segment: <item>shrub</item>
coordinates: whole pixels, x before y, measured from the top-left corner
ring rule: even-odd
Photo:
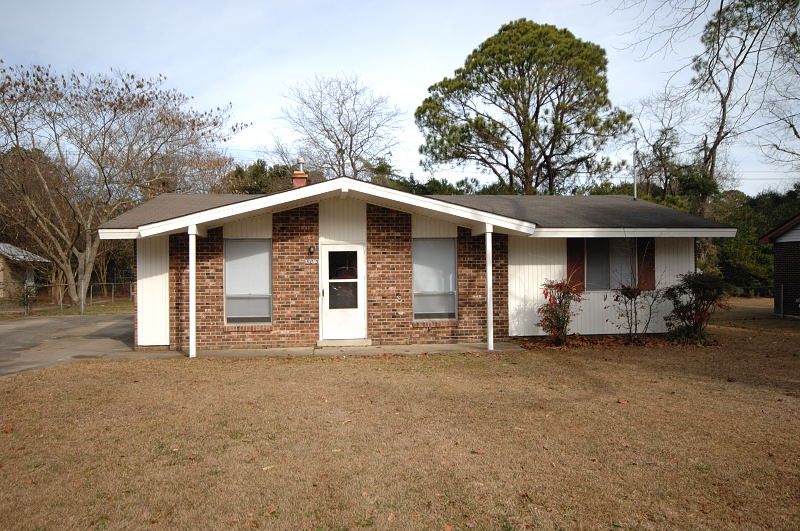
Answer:
[[[628,344],[639,341],[642,335],[647,333],[656,309],[665,296],[663,290],[644,290],[636,286],[623,286],[613,290],[613,305],[604,307],[607,309],[612,308],[616,313],[616,321],[612,322],[619,328],[626,331]]]
[[[706,342],[705,329],[714,310],[719,309],[728,309],[725,297],[727,285],[720,275],[700,272],[680,275],[680,282],[666,289],[664,296],[673,306],[670,314],[665,317],[667,327],[672,337],[683,342]]]
[[[543,292],[546,302],[537,308],[537,313],[542,316],[537,324],[546,332],[552,336],[556,345],[566,344],[570,321],[577,313],[572,311],[572,303],[579,303],[582,299],[579,291],[566,280],[558,281],[549,280],[543,284]]]

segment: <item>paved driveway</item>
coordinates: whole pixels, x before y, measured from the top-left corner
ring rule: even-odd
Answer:
[[[87,315],[85,316],[59,316],[37,317],[0,321],[0,375],[8,374],[41,367],[83,359],[117,359],[142,357],[139,353],[132,352],[133,336],[133,315]],[[146,353],[147,357],[155,357],[155,353]]]

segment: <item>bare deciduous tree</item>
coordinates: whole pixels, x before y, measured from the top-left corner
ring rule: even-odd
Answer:
[[[291,88],[288,96],[293,104],[283,110],[283,118],[300,136],[299,150],[312,166],[321,169],[327,177],[345,176],[360,179],[368,179],[370,163],[389,157],[391,148],[398,143],[394,135],[401,122],[401,110],[390,105],[386,97],[377,96],[356,77],[317,77],[305,83]]]
[[[767,105],[767,113],[770,127],[758,136],[763,151],[769,160],[789,166],[796,171],[800,171],[800,35],[796,34],[779,51],[777,59],[782,62],[785,74],[780,79],[776,80],[774,92]]]
[[[43,66],[4,66],[0,64],[0,187],[3,199],[0,203],[0,219],[20,233],[33,245],[33,251],[50,259],[63,274],[71,301],[76,304],[86,293],[79,290],[89,285],[100,241],[96,230],[99,225],[147,198],[164,191],[190,191],[206,187],[198,177],[209,173],[217,156],[207,156],[210,148],[240,126],[226,127],[228,108],[202,112],[190,109],[188,97],[176,91],[163,88],[164,77],[146,79],[119,72],[91,75],[76,73],[60,75]]]
[[[693,34],[699,34],[703,50],[690,61],[694,77],[688,86],[681,89],[681,96],[673,100],[675,105],[699,103],[705,110],[702,132],[696,142],[704,167],[711,178],[719,181],[719,157],[726,144],[746,136],[760,140],[761,148],[772,154],[774,159],[785,162],[794,157],[792,147],[787,148],[785,141],[797,139],[792,130],[798,113],[798,101],[786,96],[800,82],[796,66],[798,34],[800,30],[800,0],[624,0],[618,4],[621,9],[639,9],[635,45],[643,46],[648,55],[660,50],[667,51],[677,42]]]

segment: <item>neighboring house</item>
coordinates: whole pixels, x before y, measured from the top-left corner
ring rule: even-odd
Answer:
[[[491,350],[495,338],[542,334],[535,308],[542,303],[542,282],[569,277],[585,290],[585,300],[571,330],[583,334],[617,333],[609,307],[612,287],[637,281],[646,289],[672,284],[679,274],[694,270],[694,238],[699,237],[732,237],[737,231],[732,227],[640,200],[619,196],[563,197],[541,196],[419,196],[343,177],[307,186],[303,172],[294,172],[292,190],[264,196],[163,194],[101,226],[100,238],[137,240],[136,346],[183,349],[194,355],[197,348],[260,348],[322,344],[391,344],[437,342],[486,342]],[[664,331],[663,319],[656,319],[652,331]]]
[[[761,238],[759,242],[773,244],[774,258],[774,274],[773,278],[774,298],[774,312],[779,315],[800,316],[800,213],[777,227]]]
[[[46,263],[50,261],[30,252],[10,244],[6,243],[0,243],[0,298],[12,298],[21,293],[26,282],[32,283],[34,280],[34,266],[38,263]]]

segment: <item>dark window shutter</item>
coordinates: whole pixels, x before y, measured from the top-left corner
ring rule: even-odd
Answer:
[[[567,279],[569,283],[579,291],[584,291],[585,287],[585,244],[583,238],[567,238]]]
[[[656,289],[655,274],[655,238],[637,238],[637,256],[638,278],[638,285],[640,289],[648,291]]]

